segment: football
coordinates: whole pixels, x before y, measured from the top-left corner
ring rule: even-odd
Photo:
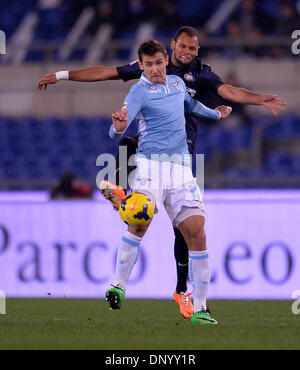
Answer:
[[[145,225],[149,224],[153,216],[154,212],[154,205],[150,198],[144,194],[140,193],[135,193],[133,192],[126,196],[123,200],[121,204],[119,209],[120,215],[123,221],[130,226]]]

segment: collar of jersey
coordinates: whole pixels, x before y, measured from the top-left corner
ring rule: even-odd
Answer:
[[[154,85],[166,85],[162,83],[155,83],[157,84],[150,82],[152,81],[149,81],[144,73],[145,72],[143,72],[140,78],[143,82],[144,81],[149,84]],[[168,77],[169,76],[166,76],[166,82],[169,82],[167,81]]]

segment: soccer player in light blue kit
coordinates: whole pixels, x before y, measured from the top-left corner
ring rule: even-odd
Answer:
[[[213,110],[193,99],[187,94],[185,84],[177,75],[166,75],[166,67],[168,63],[167,52],[162,44],[154,40],[149,40],[141,45],[138,52],[140,68],[144,71],[138,83],[133,86],[125,99],[122,110],[112,114],[113,124],[110,129],[110,134],[112,138],[121,136],[129,125],[136,117],[139,121],[138,126],[138,146],[136,162],[137,168],[134,182],[132,186],[133,191],[146,194],[154,202],[156,213],[159,207],[163,204],[174,226],[182,232],[189,249],[189,271],[194,293],[194,312],[190,322],[197,324],[218,324],[207,308],[206,303],[210,277],[209,255],[206,246],[206,238],[204,230],[205,214],[200,191],[191,171],[186,137],[184,111],[203,117],[218,119],[227,117],[231,111],[230,107],[221,106]],[[132,269],[137,259],[139,245],[149,225],[145,226],[129,226],[119,245],[113,287],[107,290],[106,297],[112,309],[118,309],[123,305],[127,283]]]

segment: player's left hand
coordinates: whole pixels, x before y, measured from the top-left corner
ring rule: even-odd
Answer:
[[[275,115],[279,114],[278,113],[278,111],[285,111],[285,106],[287,106],[287,103],[281,100],[277,95],[273,95],[265,94],[266,95],[262,95],[262,105],[270,110]]]
[[[223,106],[218,106],[218,107],[214,109],[217,110],[221,113],[221,119],[228,117],[232,111],[232,108],[230,106],[226,106],[222,105]]]
[[[57,80],[55,73],[51,74],[47,74],[45,75],[39,80],[38,85],[38,89],[41,90],[46,90],[48,84],[54,84],[58,81]]]
[[[125,131],[128,125],[128,118],[127,116],[128,112],[126,109],[122,109],[122,110],[112,113],[112,119],[115,130],[117,132],[121,133]]]

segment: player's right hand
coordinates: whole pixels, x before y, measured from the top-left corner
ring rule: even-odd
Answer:
[[[218,107],[214,109],[217,110],[221,113],[221,119],[228,117],[232,111],[232,108],[230,106],[226,106],[222,105],[223,106],[218,106]]]
[[[38,89],[42,90],[46,90],[48,84],[53,84],[57,82],[56,76],[54,72],[53,74],[47,74],[42,77],[38,83]]]
[[[112,119],[114,126],[115,131],[120,133],[125,131],[127,127],[128,123],[128,119],[127,115],[128,111],[126,109],[122,109],[122,110],[114,112],[112,115]]]

